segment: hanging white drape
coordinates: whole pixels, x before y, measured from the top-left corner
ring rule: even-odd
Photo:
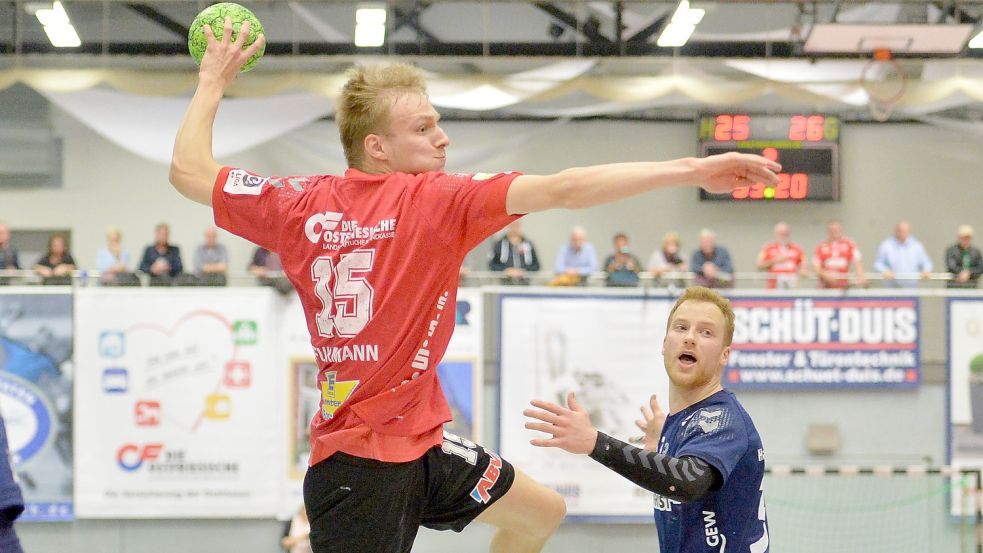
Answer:
[[[144,158],[166,164],[170,162],[175,136],[190,100],[186,98],[140,96],[116,91],[94,89],[71,92],[41,92],[48,100],[80,121],[95,132],[124,149]],[[308,124],[333,112],[333,106],[326,98],[308,93],[261,98],[228,99],[223,101],[218,112],[213,133],[214,155],[220,158],[246,150]]]
[[[898,82],[880,81],[885,72],[870,71],[867,84],[859,81],[865,60],[693,60],[673,58],[641,61],[582,59],[558,61],[510,74],[481,73],[470,75],[428,73],[430,99],[436,107],[477,112],[499,110],[506,113],[552,118],[587,117],[662,107],[709,109],[754,109],[766,104],[769,110],[814,109],[855,109],[869,103],[868,93],[891,96]],[[44,94],[51,102],[109,140],[145,158],[164,163],[169,162],[173,140],[197,79],[190,72],[99,69],[18,69],[0,70],[0,90],[21,82]],[[230,98],[223,101],[215,124],[215,155],[221,157],[241,152],[331,114],[345,74],[257,72],[240,77],[229,89]],[[909,72],[907,87],[894,112],[907,117],[925,117],[940,111],[983,101],[983,60],[904,60]]]

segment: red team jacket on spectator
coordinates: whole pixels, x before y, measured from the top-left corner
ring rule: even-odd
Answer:
[[[768,278],[767,287],[771,289],[777,288],[781,282],[783,288],[793,286],[797,281],[797,275],[805,258],[805,254],[800,246],[794,243],[784,244],[774,242],[765,245],[762,250],[763,256],[762,261],[770,261],[783,255],[787,258],[768,267],[768,274],[775,275],[775,278]]]
[[[846,277],[849,273],[851,263],[861,260],[861,253],[853,241],[845,237],[831,242],[827,240],[820,243],[817,247],[815,257],[824,269],[841,275],[845,278],[836,280],[833,284],[826,284],[820,279],[820,287],[833,288],[845,288],[849,287],[849,281]]]
[[[442,424],[452,417],[435,372],[453,332],[459,268],[469,250],[514,220],[505,210],[506,192],[518,173],[465,175],[434,172],[415,175],[401,173],[369,174],[350,168],[344,176],[268,177],[226,167],[219,173],[212,193],[215,224],[280,255],[284,271],[300,297],[319,369],[317,384],[321,394],[321,408],[311,422],[311,466],[338,452],[390,462],[402,462],[419,458],[430,448],[442,442]]]

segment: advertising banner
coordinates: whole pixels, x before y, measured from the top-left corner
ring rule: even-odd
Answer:
[[[733,389],[915,388],[921,383],[919,348],[919,298],[844,298],[788,296],[730,298],[735,314],[735,331],[729,364],[724,373],[724,384]]]
[[[123,518],[134,517],[259,517],[275,515],[279,506],[284,426],[282,421],[283,373],[275,370],[276,328],[275,292],[268,289],[177,289],[82,289],[77,291],[76,375],[76,408],[77,456],[76,502],[79,516]]]
[[[575,392],[579,402],[590,412],[591,420],[598,430],[623,440],[641,433],[633,422],[640,417],[639,406],[646,405],[654,392],[667,407],[668,383],[661,352],[669,312],[673,303],[669,298],[645,298],[633,296],[593,296],[505,295],[500,298],[500,448],[503,456],[538,482],[557,490],[566,500],[572,520],[606,522],[616,520],[651,521],[653,506],[652,494],[638,487],[589,458],[555,449],[542,449],[530,445],[529,440],[542,435],[525,429],[522,412],[533,398],[566,405],[567,392]]]
[[[948,298],[947,303],[948,352],[948,444],[949,464],[958,467],[983,468],[983,298]],[[975,512],[965,507],[965,498],[951,493],[952,515],[969,514]]]
[[[68,290],[55,291],[32,288],[5,287],[0,294],[0,414],[4,419],[13,468],[26,502],[20,521],[64,521],[73,519],[73,428],[73,339],[72,296]]]

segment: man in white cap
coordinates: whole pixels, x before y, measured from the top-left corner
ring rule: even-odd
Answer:
[[[983,256],[978,248],[971,246],[973,228],[967,224],[963,224],[958,227],[957,234],[957,243],[946,249],[945,256],[947,270],[955,276],[946,285],[951,288],[975,288],[981,275],[983,275]]]

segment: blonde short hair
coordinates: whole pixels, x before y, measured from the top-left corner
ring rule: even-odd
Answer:
[[[727,347],[731,345],[734,333],[735,319],[734,312],[729,301],[718,293],[708,288],[699,286],[691,286],[685,290],[683,294],[678,298],[669,315],[667,326],[667,331],[679,306],[686,301],[690,301],[711,303],[717,306],[720,310],[724,318],[725,325],[724,334],[724,346]]]
[[[383,132],[387,129],[379,128],[385,123],[392,102],[386,100],[395,100],[400,93],[411,92],[427,96],[424,74],[418,68],[402,63],[355,66],[346,73],[348,79],[338,100],[336,119],[347,162],[350,167],[359,167],[364,160],[364,139],[370,134]]]

